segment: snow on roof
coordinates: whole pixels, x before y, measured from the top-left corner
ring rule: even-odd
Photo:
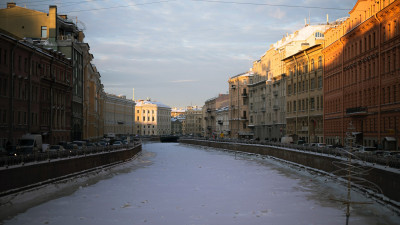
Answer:
[[[331,26],[329,25],[308,25],[310,26],[306,26],[299,30],[283,38],[274,44],[273,43],[273,48],[277,49],[283,47],[288,44],[295,41],[300,41],[305,40],[316,32],[318,31],[323,32],[329,28]]]
[[[171,109],[171,107],[160,102],[147,101],[139,100],[141,101],[136,101],[136,106],[152,105],[157,105],[155,106],[163,108],[167,108]]]

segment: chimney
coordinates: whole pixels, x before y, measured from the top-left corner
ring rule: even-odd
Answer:
[[[132,88],[132,93],[133,93],[132,97],[132,101],[135,101],[134,94],[134,88]]]
[[[8,2],[7,4],[7,8],[12,8],[16,6],[16,3],[14,2]]]
[[[48,29],[49,33],[49,39],[55,41],[57,37],[56,38],[57,32],[56,33],[57,15],[57,6],[53,5],[50,5],[49,8],[49,15],[48,13],[49,21],[49,25]]]

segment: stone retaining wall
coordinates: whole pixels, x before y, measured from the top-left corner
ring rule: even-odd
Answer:
[[[106,152],[90,155],[75,157],[67,159],[51,160],[53,161],[35,163],[15,166],[0,170],[0,194],[3,195],[18,191],[22,188],[50,180],[62,177],[103,166],[119,163],[130,159],[142,150],[142,146],[140,145],[131,148],[133,149]]]

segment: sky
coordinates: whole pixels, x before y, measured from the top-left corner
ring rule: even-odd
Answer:
[[[247,71],[252,67],[252,62],[258,60],[268,49],[270,45],[278,41],[287,33],[292,33],[304,26],[306,17],[313,24],[325,23],[327,13],[330,21],[348,16],[348,12],[353,8],[357,0],[273,0],[235,0],[231,1],[223,0],[67,0],[50,1],[46,0],[15,0],[18,6],[48,12],[48,5],[57,5],[58,14],[65,14],[77,21],[80,28],[84,29],[85,40],[90,46],[90,52],[95,56],[93,61],[101,75],[101,80],[107,93],[125,96],[131,100],[133,96],[132,89],[135,88],[135,100],[150,98],[173,107],[183,108],[190,105],[202,106],[206,100],[228,92],[228,78]],[[2,9],[9,0],[0,0]]]

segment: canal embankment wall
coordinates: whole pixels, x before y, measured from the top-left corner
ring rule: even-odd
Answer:
[[[46,161],[23,164],[1,169],[0,172],[0,196],[11,194],[17,192],[37,186],[63,179],[75,175],[92,171],[96,169],[102,168],[120,163],[131,159],[139,153],[142,149],[142,145],[140,144],[130,148],[121,150],[116,150],[108,152],[104,152],[93,154],[89,154],[81,156],[68,158],[64,158]]]
[[[247,144],[227,142],[218,142],[205,140],[187,139],[180,139],[179,142],[184,143],[198,145],[244,152],[270,156],[283,160],[302,165],[306,167],[317,169],[328,173],[332,173],[341,169],[336,166],[334,162],[345,161],[346,158],[332,156],[321,154],[316,154],[309,152],[305,152],[277,147],[252,144]],[[395,201],[396,206],[400,201],[400,173],[398,169],[385,168],[384,166],[373,166],[373,169],[369,170],[362,178],[377,185],[382,191],[384,196],[390,199],[389,201]]]

